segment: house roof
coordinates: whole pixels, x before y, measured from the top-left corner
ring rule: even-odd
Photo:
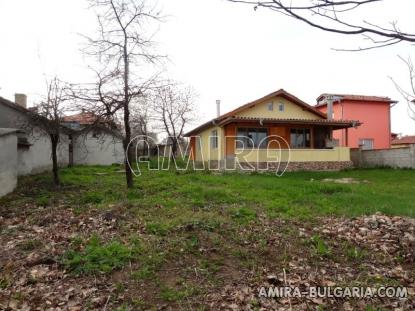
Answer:
[[[0,128],[0,137],[3,136],[4,136],[17,133],[25,133],[22,130],[13,128]]]
[[[342,97],[342,100],[357,101],[374,102],[393,103],[397,103],[397,101],[390,99],[392,98],[387,97],[375,96],[359,95],[347,94],[327,93],[323,93],[317,98],[317,102],[318,104],[314,107],[325,106],[326,104],[325,102],[319,103],[321,100],[328,96],[335,96]]]
[[[69,116],[64,116],[63,119],[64,122],[74,122],[78,123],[82,125],[89,125],[94,124],[97,120],[98,118],[94,113],[90,112],[82,112],[77,114]]]
[[[225,125],[234,122],[245,122],[243,121],[252,122],[266,123],[283,124],[291,124],[314,125],[322,125],[331,126],[337,129],[353,127],[361,125],[361,122],[354,120],[338,120],[330,119],[332,120],[326,119],[299,119],[289,118],[285,119],[277,118],[266,118],[244,117],[229,117],[219,123],[218,125]]]
[[[391,144],[393,145],[408,144],[415,144],[415,135],[413,136],[406,136],[392,140]]]
[[[296,104],[305,110],[309,111],[322,118],[326,119],[327,115],[314,107],[306,103],[283,89],[279,89],[279,90],[269,94],[265,96],[254,101],[250,102],[235,109],[218,117],[211,120],[197,127],[184,135],[185,136],[189,136],[193,134],[197,133],[205,129],[215,125],[227,118],[236,116],[240,112],[247,109],[252,107],[262,102],[277,96],[280,96]]]
[[[30,112],[30,110],[19,105],[9,100],[2,97],[0,97],[0,104],[2,104],[20,112],[25,113]]]

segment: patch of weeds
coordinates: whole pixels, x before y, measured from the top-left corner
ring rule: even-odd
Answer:
[[[11,284],[10,280],[7,278],[0,278],[0,289],[4,290],[8,288]]]
[[[367,305],[369,306],[366,306],[365,311],[383,311],[387,309],[385,309],[380,307],[376,307],[371,305]]]
[[[249,208],[243,207],[236,209],[231,211],[231,217],[237,221],[241,223],[246,223],[250,221],[255,220],[257,216],[256,212]]]
[[[141,265],[140,269],[132,273],[132,277],[135,279],[140,280],[154,279],[156,277],[156,273],[160,266],[163,264],[164,260],[164,256],[161,254],[156,254],[148,255],[147,253],[144,255],[139,257],[138,260],[141,264]]]
[[[63,263],[66,268],[76,274],[83,274],[106,273],[113,271],[113,270],[121,268],[129,262],[132,257],[132,249],[116,240],[104,244],[97,236],[93,236],[87,243],[85,248],[82,250],[70,250],[65,253],[63,259]]]
[[[38,240],[34,239],[30,239],[24,241],[19,244],[18,245],[19,249],[23,250],[24,251],[32,251],[36,249],[41,247],[42,246],[42,242]]]
[[[101,203],[104,199],[102,193],[96,192],[88,192],[82,196],[80,200],[80,203],[87,204],[97,204]]]
[[[309,242],[312,248],[313,254],[321,257],[328,257],[332,254],[331,249],[324,241],[319,235],[315,235],[310,238]]]
[[[348,259],[353,260],[361,260],[365,258],[366,257],[366,253],[361,249],[355,246],[351,245],[346,245],[345,248],[345,253]]]
[[[37,197],[36,201],[36,205],[43,207],[45,207],[49,205],[50,198],[49,195],[44,194]]]
[[[331,195],[333,195],[337,193],[349,193],[351,192],[351,188],[346,186],[338,185],[325,184],[322,184],[318,185],[314,192],[318,192],[322,194]]]
[[[183,300],[183,299],[192,295],[196,293],[197,292],[195,288],[190,287],[186,287],[183,289],[179,290],[172,287],[164,286],[161,289],[160,294],[160,298],[166,301],[172,302],[179,301]]]
[[[163,223],[150,223],[146,225],[146,231],[152,234],[161,236],[165,236],[168,234],[170,227]]]

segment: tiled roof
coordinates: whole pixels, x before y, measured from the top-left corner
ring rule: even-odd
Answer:
[[[63,121],[66,122],[76,122],[80,124],[81,125],[89,125],[95,123],[97,119],[97,116],[94,114],[90,112],[84,112],[77,114],[63,117]]]
[[[415,135],[413,136],[405,136],[400,138],[394,139],[391,143],[392,145],[407,144],[415,144]]]
[[[317,99],[318,104],[315,106],[319,106],[326,105],[326,103],[319,103],[324,97],[331,96],[337,96],[342,97],[342,100],[360,101],[373,102],[394,103],[398,102],[388,97],[376,96],[359,95],[347,94],[341,94],[325,93],[320,95]]]
[[[295,96],[289,93],[283,89],[280,89],[276,91],[256,100],[241,106],[231,111],[209,121],[195,128],[183,136],[188,136],[201,131],[209,127],[222,121],[227,118],[234,116],[240,112],[244,110],[254,106],[273,97],[280,96],[296,104],[305,110],[309,111],[322,118],[327,118],[326,114],[320,111],[314,107],[304,102]]]
[[[226,119],[219,123],[219,125],[229,124],[233,122],[254,121],[268,123],[292,124],[320,125],[328,125],[344,127],[352,127],[357,126],[361,124],[358,120],[352,120],[318,119],[308,119],[286,118],[267,118],[245,117],[231,117]]]

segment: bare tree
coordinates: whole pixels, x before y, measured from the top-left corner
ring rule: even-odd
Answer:
[[[131,169],[127,163],[131,163],[131,155],[128,149],[128,145],[131,139],[131,131],[130,114],[131,104],[141,97],[153,78],[143,80],[144,73],[140,76],[134,71],[142,68],[143,61],[153,63],[160,57],[149,51],[153,45],[151,36],[147,37],[148,31],[147,27],[150,21],[159,21],[159,15],[154,8],[149,6],[145,0],[91,0],[92,7],[96,10],[99,28],[97,38],[86,37],[88,44],[84,52],[88,55],[95,57],[102,68],[96,72],[99,81],[89,87],[78,90],[76,98],[89,101],[91,110],[98,115],[113,119],[115,125],[118,117],[123,122],[121,128],[124,133],[123,144],[126,157],[125,162],[125,170],[127,187],[131,188],[133,184],[133,177]]]
[[[369,21],[363,20],[357,23],[350,20],[354,13],[357,13],[358,9],[382,2],[384,0],[271,0],[261,1],[239,0],[227,0],[231,2],[253,5],[255,10],[259,8],[265,8],[290,17],[302,22],[310,26],[324,31],[348,35],[362,35],[372,43],[365,47],[360,47],[353,50],[364,50],[383,47],[392,45],[403,42],[415,43],[415,33],[407,32],[400,29],[398,23],[394,21],[387,24],[389,25],[379,25]]]
[[[62,125],[62,119],[64,115],[65,107],[65,103],[68,99],[66,92],[67,86],[56,77],[53,77],[50,81],[46,81],[47,86],[47,90],[46,94],[39,104],[37,104],[33,110],[29,110],[28,116],[29,118],[28,125],[33,131],[36,129],[49,137],[51,144],[51,155],[53,166],[53,181],[56,186],[60,185],[59,171],[57,151],[62,135],[65,131],[65,129]]]
[[[399,84],[392,78],[391,79],[395,85],[395,86],[407,103],[408,105],[408,115],[409,115],[411,119],[415,120],[415,69],[411,58],[409,57],[406,59],[400,56],[398,57],[404,62],[407,67],[408,72],[409,84],[408,88],[404,88]]]
[[[182,138],[183,140],[184,129],[187,124],[193,120],[195,109],[194,103],[196,95],[193,89],[189,87],[183,87],[175,83],[170,83],[169,85],[160,87],[155,90],[153,105],[155,119],[160,123],[162,128],[167,135],[167,142],[171,142],[172,146],[171,151],[171,156],[175,157],[177,153],[178,144]]]

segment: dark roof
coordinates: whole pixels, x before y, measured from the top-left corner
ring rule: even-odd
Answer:
[[[19,129],[11,128],[0,128],[0,136],[4,136],[17,133],[23,133],[23,131]]]
[[[225,125],[234,122],[239,122],[250,121],[264,123],[292,124],[313,125],[320,125],[331,126],[338,129],[343,128],[355,127],[361,125],[361,122],[354,120],[339,120],[331,119],[333,120],[325,119],[301,119],[289,118],[285,119],[277,118],[266,118],[244,117],[230,117],[218,123],[221,125]]]
[[[23,113],[25,113],[29,112],[29,110],[13,102],[2,97],[0,97],[0,104],[4,104],[4,105],[9,107],[15,110],[19,111]]]
[[[325,93],[322,93],[317,99],[317,103],[316,107],[319,106],[323,106],[327,104],[325,102],[321,103],[319,103],[322,99],[328,96],[337,96],[342,97],[342,100],[356,101],[375,102],[392,103],[396,103],[398,102],[388,97],[376,96],[359,95],[347,94]]]
[[[185,134],[184,136],[188,136],[192,135],[212,126],[229,117],[235,116],[238,113],[244,110],[252,107],[262,102],[277,96],[280,96],[296,104],[301,107],[305,110],[309,111],[322,118],[326,119],[327,115],[314,107],[306,103],[295,96],[289,93],[283,89],[279,89],[279,90],[269,94],[265,96],[254,101],[250,102],[235,109],[218,117],[211,120],[199,126]]]
[[[413,136],[406,136],[392,140],[391,144],[393,145],[406,144],[415,144],[415,135]]]

